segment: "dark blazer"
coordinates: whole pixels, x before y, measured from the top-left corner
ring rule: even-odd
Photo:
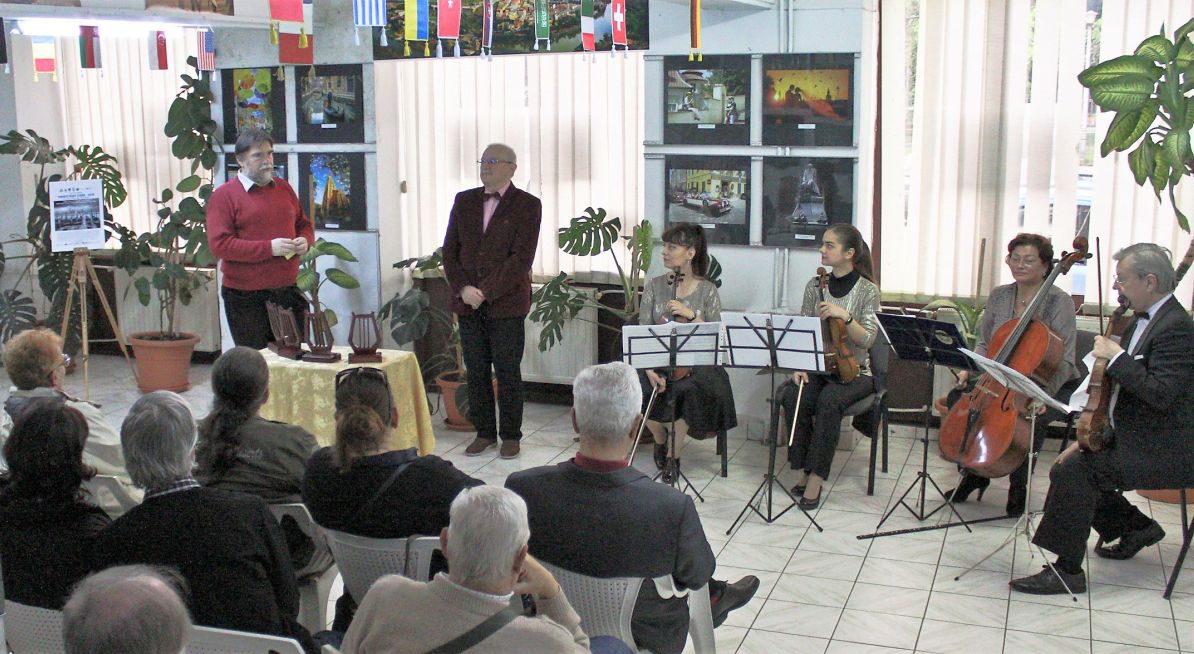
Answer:
[[[715,558],[703,530],[692,499],[667,485],[653,483],[644,473],[630,467],[610,472],[591,472],[570,461],[512,473],[505,484],[527,502],[530,531],[529,551],[533,556],[576,573],[597,577],[635,577],[652,578],[671,574],[679,587],[696,588],[708,584],[715,567]],[[632,632],[637,644],[658,654],[679,654],[684,647],[689,623],[686,599],[660,599],[653,583],[648,581],[642,586],[632,621]]]
[[[189,585],[188,607],[197,625],[277,635],[297,639],[307,652],[318,652],[318,647],[297,620],[300,595],[282,531],[264,501],[255,496],[209,488],[194,488],[151,497],[113,522],[97,539],[92,564],[94,570],[135,563],[176,567]]]
[[[0,500],[0,559],[3,563],[3,587],[6,599],[37,607],[60,610],[75,585],[88,574],[91,548],[96,535],[111,522],[107,514],[98,507],[80,502],[65,504],[49,504],[43,501],[3,496]]]
[[[452,310],[459,315],[469,315],[474,311],[458,297],[461,290],[468,285],[476,286],[485,294],[489,317],[497,319],[526,316],[530,309],[530,271],[537,249],[542,209],[540,199],[511,185],[495,210],[488,229],[483,232],[483,186],[456,194],[443,247],[444,270],[452,290]]]
[[[1194,322],[1176,298],[1170,298],[1150,321],[1135,350],[1118,356],[1107,369],[1107,375],[1121,386],[1114,410],[1114,448],[1107,453],[1120,465],[1129,488],[1170,488],[1194,484]],[[1133,321],[1122,338],[1122,344],[1129,344],[1136,326]]]

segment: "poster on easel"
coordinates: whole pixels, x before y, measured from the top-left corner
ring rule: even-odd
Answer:
[[[103,227],[104,210],[102,180],[76,180],[72,181],[49,182],[51,225],[51,244],[53,252],[70,252],[79,247],[95,249],[102,248],[106,240]]]

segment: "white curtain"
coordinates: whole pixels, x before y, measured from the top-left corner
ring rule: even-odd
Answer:
[[[1105,297],[1110,288],[1109,262],[1112,252],[1135,241],[1154,241],[1183,253],[1189,238],[1177,229],[1171,208],[1157,204],[1151,192],[1135,186],[1122,155],[1100,160],[1097,151],[1111,117],[1099,113],[1088,143],[1088,95],[1075,78],[1091,62],[1095,15],[1086,11],[1087,0],[908,0],[883,4],[884,87],[905,88],[907,93],[891,93],[883,99],[883,239],[886,252],[919,252],[916,258],[884,257],[882,277],[885,292],[921,297],[985,295],[993,285],[1011,281],[1002,260],[1007,240],[1022,230],[1049,235],[1058,253],[1069,248],[1078,227],[1079,206],[1089,201],[1091,248],[1096,235],[1101,237]],[[1164,22],[1169,33],[1191,16],[1191,0],[1105,0],[1102,15],[1100,60],[1129,52]],[[1095,298],[1094,266],[1059,281],[1061,287]],[[1080,175],[1089,171],[1091,191],[1079,192]],[[983,270],[979,273],[979,243],[987,240]],[[1090,148],[1094,148],[1092,167],[1081,165]]]
[[[643,219],[643,61],[640,53],[582,57],[576,53],[497,57],[489,60],[476,57],[377,62],[374,66],[382,261],[390,261],[429,253],[442,243],[455,193],[479,185],[476,160],[489,142],[510,144],[519,158],[513,183],[543,200],[543,218],[534,272],[549,274],[614,269],[608,256],[575,258],[564,255],[557,246],[557,230],[588,207],[604,207],[611,216],[621,216],[624,228]]]

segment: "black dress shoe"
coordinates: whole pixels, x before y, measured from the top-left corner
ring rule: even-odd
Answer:
[[[711,613],[714,627],[720,626],[724,622],[730,611],[734,610],[743,606],[751,600],[760,586],[760,581],[756,576],[748,575],[732,583],[721,582],[722,587],[721,592],[711,596]],[[710,585],[711,589],[718,582],[711,580]]]
[[[797,497],[802,497],[806,489],[807,484],[795,484],[791,489],[792,494]]]
[[[820,499],[820,495],[824,493],[823,489],[818,493],[817,497],[811,498],[804,496],[797,502],[797,506],[804,511],[811,511],[819,507]]]
[[[1056,568],[1056,573],[1048,566],[1044,566],[1042,571],[1034,575],[1010,581],[1009,586],[1014,590],[1025,593],[1037,595],[1046,595],[1065,594],[1069,592],[1076,594],[1086,592],[1086,582],[1084,572],[1070,574]]]
[[[668,457],[663,468],[661,478],[663,482],[668,485],[672,485],[677,482],[679,475],[679,468],[678,459]]]
[[[1160,542],[1166,534],[1157,522],[1153,521],[1148,527],[1127,533],[1120,537],[1117,543],[1110,546],[1096,545],[1095,551],[1097,555],[1103,558],[1118,560],[1125,560],[1131,558],[1144,548]]]
[[[667,456],[667,444],[655,443],[653,450],[653,459],[657,469],[662,470],[666,464]]]

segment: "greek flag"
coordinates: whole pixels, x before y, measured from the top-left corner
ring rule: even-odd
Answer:
[[[387,24],[386,7],[386,0],[353,0],[354,22],[356,26],[383,26]]]

